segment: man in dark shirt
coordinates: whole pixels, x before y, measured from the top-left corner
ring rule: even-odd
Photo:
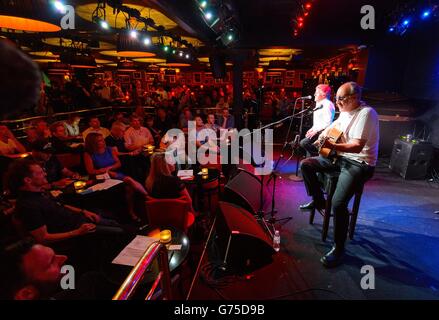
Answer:
[[[35,239],[39,243],[51,242],[73,238],[97,231],[101,233],[122,233],[124,232],[117,222],[110,220],[103,219],[98,215],[90,211],[58,203],[44,192],[44,188],[48,183],[46,178],[46,174],[39,164],[30,160],[25,159],[14,162],[8,170],[7,175],[8,186],[12,193],[18,194],[16,206],[16,216],[23,226]]]
[[[75,179],[79,179],[80,175],[64,167],[63,166],[56,156],[52,155],[53,150],[52,145],[50,142],[42,140],[38,140],[31,145],[32,159],[39,163],[41,167],[45,170],[46,174],[46,178],[50,186],[63,187],[67,184],[70,178]]]
[[[161,107],[157,109],[157,116],[155,122],[155,128],[160,131],[161,136],[165,135],[167,131],[175,127],[175,125],[173,125],[172,121],[168,115],[167,114],[166,110],[162,107]]]

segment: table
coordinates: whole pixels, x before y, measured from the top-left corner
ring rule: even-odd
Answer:
[[[198,210],[204,206],[201,202],[203,193],[204,192],[203,185],[214,182],[214,181],[218,181],[218,185],[219,187],[220,171],[217,169],[208,169],[208,174],[204,175],[198,174],[202,169],[197,166],[194,170],[194,178],[190,180],[182,180],[188,188],[192,198],[195,209]]]
[[[181,244],[182,246],[180,250],[168,251],[169,268],[172,276],[185,260],[189,252],[190,246],[190,241],[184,232],[173,228],[168,228],[172,233],[172,240],[168,245],[177,245]],[[133,267],[129,266],[117,265],[111,263],[103,267],[103,273],[107,280],[116,285],[121,285],[132,269]],[[156,258],[143,277],[141,285],[145,286],[152,283],[156,278],[159,272],[158,263]],[[159,233],[158,228],[145,233],[148,237]],[[147,292],[142,292],[143,298]]]

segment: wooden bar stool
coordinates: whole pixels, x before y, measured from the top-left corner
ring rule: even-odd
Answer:
[[[327,236],[329,227],[330,221],[331,216],[333,216],[331,208],[332,206],[332,198],[335,192],[335,191],[340,173],[338,172],[333,172],[329,173],[318,173],[318,177],[321,184],[326,195],[325,208],[317,211],[322,215],[323,219],[322,236],[322,241],[326,241]],[[352,208],[349,212],[350,219],[349,224],[349,237],[352,241],[354,235],[358,214],[362,195],[364,187],[364,183],[360,185],[354,194],[354,200]],[[313,208],[310,214],[309,223],[313,225],[315,214],[316,208]]]

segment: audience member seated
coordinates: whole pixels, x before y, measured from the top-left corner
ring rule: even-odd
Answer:
[[[150,131],[146,128],[141,125],[141,121],[139,117],[133,114],[130,119],[130,127],[126,130],[124,135],[126,148],[130,151],[142,150],[146,145],[150,144],[154,144],[154,139]]]
[[[11,164],[6,176],[7,188],[13,195],[17,195],[16,208],[15,215],[26,231],[30,233],[35,240],[39,243],[47,243],[69,239],[97,231],[105,233],[111,232],[118,233],[123,232],[118,223],[112,220],[103,219],[98,215],[90,211],[81,209],[67,205],[62,205],[44,191],[48,183],[44,170],[37,162],[26,159],[20,159]],[[98,230],[97,225],[105,227]]]
[[[226,129],[230,129],[235,128],[235,121],[234,116],[230,114],[229,109],[230,108],[224,108],[222,111],[222,116],[220,116],[218,120],[218,124],[221,128]]]
[[[98,133],[100,134],[105,138],[110,135],[110,131],[107,128],[101,127],[100,121],[97,116],[96,118],[95,116],[89,119],[89,125],[90,127],[83,132],[82,135],[84,140],[85,140],[88,134],[91,133]]]
[[[31,147],[32,155],[32,159],[36,161],[44,170],[46,173],[46,178],[48,182],[47,190],[53,187],[64,187],[70,182],[72,182],[71,179],[79,179],[81,176],[77,173],[74,172],[63,166],[56,156],[53,156],[53,151],[51,143],[46,140],[37,140]]]
[[[34,122],[33,121],[33,126],[36,130],[38,137],[38,139],[46,139],[51,137],[51,135],[50,130],[46,121],[46,120],[43,119],[39,119]]]
[[[54,154],[73,153],[82,152],[82,145],[76,143],[72,143],[72,139],[67,136],[66,130],[63,122],[59,121],[52,124],[50,127],[52,137],[50,139],[52,149]]]
[[[1,249],[0,254],[0,258],[2,262],[0,269],[2,276],[0,280],[1,293],[0,300],[49,300],[110,299],[116,290],[99,273],[93,272],[82,274],[79,278],[75,278],[75,290],[63,290],[60,286],[61,280],[64,275],[61,271],[63,265],[68,260],[68,256],[58,254],[51,248],[40,244],[36,244],[31,238],[26,238],[10,244]]]
[[[137,116],[140,120],[141,121],[141,125],[143,125],[143,122],[146,116],[146,113],[143,107],[144,106],[138,105],[137,107],[136,105],[135,111],[131,114]]]
[[[120,172],[121,164],[116,148],[107,146],[102,135],[98,133],[90,133],[85,140],[85,146],[84,161],[86,169],[89,175],[97,176],[95,175],[108,174],[111,178],[124,181],[126,186],[126,192],[128,208],[128,212],[132,220],[136,222],[140,222],[140,219],[134,211],[134,193],[137,192],[145,196],[148,195],[147,194],[144,188],[140,183]]]
[[[155,122],[155,127],[160,131],[161,135],[164,135],[168,130],[173,128],[174,126],[172,122],[165,109],[161,107],[157,109],[157,116]]]
[[[191,112],[189,108],[185,108],[180,116],[179,123],[179,129],[180,127],[183,131],[187,131],[188,129],[188,122],[193,120],[193,117]]]
[[[151,133],[153,135],[154,141],[155,146],[158,146],[160,142],[161,138],[161,131],[156,127],[154,117],[150,116],[152,115],[147,115],[145,119],[145,125],[146,127]]]
[[[108,122],[110,127],[114,122],[118,122],[126,126],[127,128],[129,125],[129,119],[127,119],[124,112],[116,112],[109,118],[107,122]]]
[[[220,127],[216,122],[215,116],[214,113],[208,113],[207,118],[207,123],[205,124],[205,128],[211,129],[217,132],[219,131]]]
[[[218,103],[216,105],[216,109],[218,110],[222,110],[226,108],[229,109],[229,105],[227,101],[226,103],[224,96],[221,96],[219,99]]]
[[[24,153],[27,151],[26,150],[23,145],[19,142],[8,128],[4,125],[0,125],[0,155],[5,156],[12,156],[16,154]]]
[[[66,131],[67,137],[72,138],[82,139],[82,137],[80,133],[79,123],[81,119],[78,115],[72,114],[70,114],[68,119],[63,123],[64,126]]]
[[[40,137],[39,138],[38,133],[35,127],[28,127],[26,130],[26,139],[24,142],[25,145],[27,150],[30,150],[30,146],[36,141],[40,139]],[[43,141],[44,139],[45,138],[41,138]]]
[[[192,207],[192,200],[183,182],[178,177],[173,175],[172,173],[175,169],[175,167],[167,162],[165,153],[160,152],[152,155],[151,160],[151,167],[150,172],[146,180],[146,190],[151,197],[159,199],[172,199],[184,197],[190,205]],[[195,212],[193,209],[190,211]]]

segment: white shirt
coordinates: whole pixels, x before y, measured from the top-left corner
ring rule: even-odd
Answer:
[[[314,111],[313,116],[313,126],[310,130],[317,131],[322,131],[332,123],[335,115],[335,108],[333,103],[328,99],[324,99],[316,103],[316,107],[324,106],[321,109]]]
[[[340,143],[348,143],[352,139],[356,139],[367,140],[365,145],[360,153],[352,153],[338,152],[339,155],[359,162],[364,162],[371,166],[376,166],[378,154],[379,136],[379,120],[378,115],[374,109],[362,102],[360,107],[350,112],[341,112],[339,117],[338,117],[329,128],[336,127],[343,132]]]
[[[150,144],[154,144],[154,140],[150,131],[145,127],[140,127],[139,129],[135,129],[131,127],[126,130],[124,135],[125,141],[125,145],[128,146],[133,146],[137,148],[140,148],[146,145]]]

